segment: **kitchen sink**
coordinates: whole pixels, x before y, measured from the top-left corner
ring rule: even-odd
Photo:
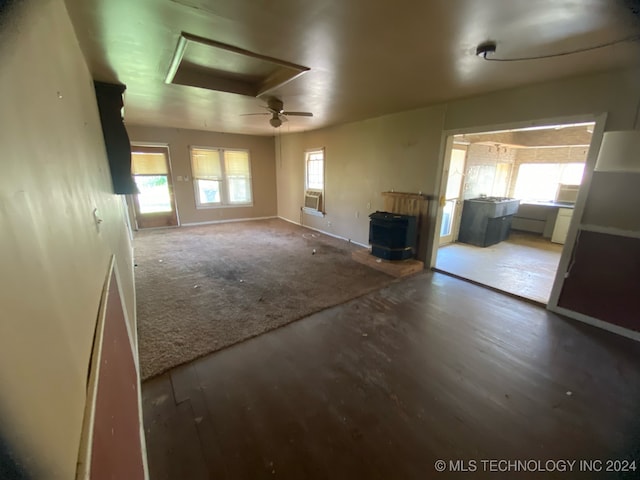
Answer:
[[[478,198],[471,199],[467,202],[477,202],[476,204],[483,215],[489,218],[495,218],[507,215],[513,215],[518,211],[520,200],[507,197],[480,197]]]
[[[505,197],[496,197],[490,196],[492,197],[479,197],[471,200],[477,201],[494,202],[499,202],[515,200],[513,198]]]

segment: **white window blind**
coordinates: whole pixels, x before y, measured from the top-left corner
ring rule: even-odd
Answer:
[[[168,174],[167,163],[165,159],[165,155],[161,153],[152,153],[132,152],[132,173],[135,175],[164,175]]]
[[[217,148],[199,148],[191,147],[192,174],[198,207],[252,204],[251,174],[249,152],[245,150],[237,150]]]
[[[231,150],[224,150],[224,169],[227,182],[228,196],[228,201],[233,204],[242,203],[251,203],[251,176],[250,171],[249,156],[247,151]]]
[[[222,174],[219,150],[199,149],[194,148],[191,150],[192,164],[192,175],[194,179],[217,180],[222,180]]]

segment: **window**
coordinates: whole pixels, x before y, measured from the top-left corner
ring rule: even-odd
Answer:
[[[138,188],[139,192],[136,198],[139,213],[144,214],[150,213],[169,212],[173,210],[168,178],[169,172],[165,153],[155,152],[150,148],[138,147],[140,151],[132,150],[132,172],[134,180]]]
[[[555,163],[524,163],[519,166],[514,195],[515,197],[524,200],[547,201],[554,201],[556,196],[559,184],[569,184],[578,185],[581,183],[584,169],[584,163],[567,163],[563,164]]]
[[[306,177],[305,190],[324,191],[324,149],[319,150],[310,150],[305,153],[306,169]]]
[[[308,214],[318,216],[324,216],[324,149],[314,149],[305,151],[305,187],[303,207],[302,210]]]
[[[191,147],[191,155],[192,175],[194,182],[197,207],[251,205],[252,199],[251,178],[249,152],[245,150],[238,150],[228,149]]]

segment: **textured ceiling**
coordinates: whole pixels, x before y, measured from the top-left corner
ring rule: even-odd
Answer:
[[[325,0],[317,2],[290,0],[67,0],[67,6],[92,75],[97,80],[127,84],[125,118],[127,123],[267,135],[275,133],[265,116],[240,116],[261,111],[266,99],[164,83],[181,31],[310,68],[308,72],[269,93],[282,98],[286,110],[314,112],[314,118],[293,117],[281,127],[283,133],[306,130],[368,118],[452,99],[564,77],[640,64],[640,42],[632,41],[569,56],[521,62],[488,62],[474,55],[477,43],[495,39],[498,47],[496,57],[504,58],[549,54],[596,45],[639,33],[637,16],[630,11],[636,0],[400,0],[393,2],[374,0]]]

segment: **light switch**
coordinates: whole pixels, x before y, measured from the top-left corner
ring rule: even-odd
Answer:
[[[100,225],[103,221],[97,208],[94,208],[93,213],[94,220],[97,232],[98,231],[99,233],[100,229]]]

